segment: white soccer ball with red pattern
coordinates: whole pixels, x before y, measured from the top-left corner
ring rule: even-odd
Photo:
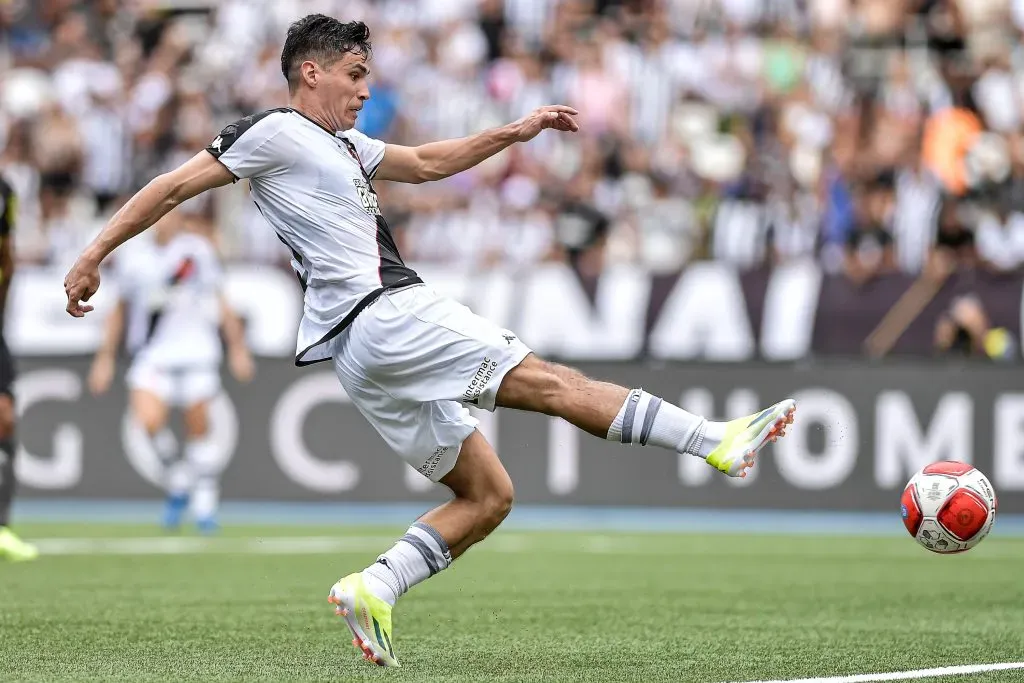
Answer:
[[[908,531],[922,546],[934,552],[943,554],[963,552],[975,546],[988,535],[994,522],[997,505],[997,499],[992,485],[984,474],[969,464],[955,461],[941,461],[927,466],[913,476],[902,494],[901,505],[902,518]]]

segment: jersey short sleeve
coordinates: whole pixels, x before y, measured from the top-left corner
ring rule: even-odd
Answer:
[[[0,237],[10,236],[14,229],[17,209],[17,200],[12,188],[6,181],[0,179]]]
[[[384,156],[386,144],[382,141],[369,137],[355,129],[350,129],[342,134],[353,146],[366,173],[370,177],[374,176]]]
[[[286,110],[271,110],[248,116],[226,126],[206,149],[238,178],[250,178],[266,175],[290,165],[290,149],[282,134],[285,119],[288,115]]]

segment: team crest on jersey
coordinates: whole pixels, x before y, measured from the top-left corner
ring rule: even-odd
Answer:
[[[371,215],[376,216],[380,216],[381,212],[379,207],[378,198],[375,192],[367,181],[360,178],[355,178],[353,183],[360,198],[364,210]]]

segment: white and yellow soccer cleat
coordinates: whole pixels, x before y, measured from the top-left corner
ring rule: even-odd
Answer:
[[[361,651],[365,659],[381,666],[399,667],[400,663],[394,653],[391,637],[391,622],[392,606],[374,595],[368,590],[360,573],[353,573],[339,580],[332,588],[327,601],[335,606],[335,613],[343,618],[353,635],[353,645]]]
[[[785,436],[786,426],[793,423],[796,406],[794,399],[786,399],[757,414],[726,422],[725,435],[720,443],[706,458],[707,463],[731,477],[745,477],[748,469],[753,466],[757,453],[769,443]]]
[[[6,527],[0,527],[0,558],[5,558],[11,561],[27,561],[36,559],[39,553],[37,547],[22,540]]]

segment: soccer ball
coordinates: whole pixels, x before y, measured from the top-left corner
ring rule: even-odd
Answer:
[[[903,521],[908,531],[922,546],[931,551],[944,554],[963,552],[975,546],[988,535],[994,523],[997,501],[993,487],[984,474],[969,464],[955,461],[943,461],[928,465],[912,477],[902,495],[901,510]]]

